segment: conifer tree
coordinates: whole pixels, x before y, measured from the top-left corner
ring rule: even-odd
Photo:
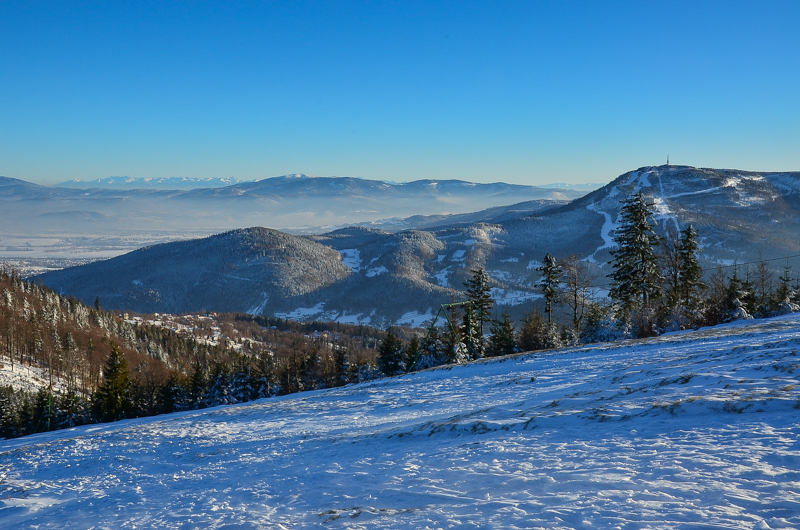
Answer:
[[[489,285],[490,278],[482,265],[476,269],[471,269],[472,277],[464,284],[467,289],[467,297],[472,303],[474,307],[474,316],[473,321],[477,327],[475,334],[481,338],[481,344],[484,333],[484,324],[494,305],[494,301],[491,295],[491,289]]]
[[[412,371],[415,360],[420,353],[421,348],[421,344],[417,335],[414,335],[404,350],[404,363],[405,371]]]
[[[87,408],[87,401],[77,394],[74,390],[70,389],[65,393],[61,394],[57,400],[56,417],[58,429],[70,428],[88,423],[89,419]]]
[[[103,372],[103,382],[95,394],[94,404],[96,417],[101,421],[107,422],[114,421],[127,417],[131,406],[130,385],[127,363],[123,354],[118,346],[114,345],[112,349]]]
[[[729,321],[732,319],[739,319],[749,314],[750,307],[746,302],[750,296],[747,287],[747,281],[742,279],[739,275],[738,266],[734,265],[732,274],[728,281],[724,303],[725,311],[723,321]]]
[[[419,347],[419,352],[415,360],[410,361],[413,363],[409,370],[419,370],[448,363],[452,350],[451,348],[449,353],[438,327],[431,327],[425,340]]]
[[[53,430],[57,427],[54,411],[55,406],[53,394],[44,388],[40,388],[36,394],[33,417],[34,431],[36,433],[45,432]]]
[[[541,273],[541,279],[536,286],[544,293],[545,299],[545,312],[548,317],[548,323],[552,323],[553,304],[560,302],[559,293],[559,285],[561,278],[562,269],[558,264],[555,258],[548,252],[545,257],[543,265],[535,269]]]
[[[794,293],[791,287],[791,268],[788,264],[784,266],[784,272],[778,277],[779,284],[775,294],[776,307],[786,302],[791,302]]]
[[[701,280],[703,272],[698,260],[699,246],[697,239],[697,233],[692,225],[688,225],[680,234],[678,253],[679,258],[678,281],[678,288],[680,295],[680,303],[685,307],[689,309],[696,309],[700,302],[700,293],[705,287]]]
[[[24,434],[21,430],[21,423],[19,414],[20,408],[18,394],[11,385],[0,386],[0,438],[12,438],[20,436]]]
[[[245,403],[257,398],[258,393],[255,387],[249,364],[242,364],[234,373],[231,379],[230,388],[230,393],[232,398],[232,402],[241,403]]]
[[[466,304],[459,335],[462,343],[466,349],[465,353],[467,361],[475,360],[482,357],[485,351],[484,340],[482,333],[483,326],[486,319],[473,304]]]
[[[743,292],[739,299],[746,308],[749,313],[754,313],[757,308],[757,298],[753,281],[753,275],[748,265],[745,272],[745,277],[742,283],[742,288]]]
[[[659,272],[655,249],[659,239],[653,229],[654,224],[652,205],[648,204],[643,194],[640,192],[624,201],[620,214],[621,224],[613,239],[619,248],[611,251],[613,272],[609,275],[612,280],[611,297],[620,304],[624,313],[629,314],[635,307],[647,307],[660,296]]]
[[[271,351],[263,351],[258,357],[256,363],[258,385],[258,397],[262,398],[269,397],[275,393],[276,389],[274,388],[277,377],[274,355]]]
[[[204,365],[198,361],[193,364],[193,371],[190,379],[189,390],[189,395],[191,407],[195,409],[204,407],[205,405],[203,401],[208,385],[207,371]]]
[[[158,399],[159,409],[162,413],[168,413],[187,410],[191,407],[191,399],[184,380],[177,373],[172,373],[159,391]]]
[[[230,374],[227,366],[220,362],[215,362],[211,370],[209,377],[209,383],[204,400],[206,406],[211,407],[226,404],[235,403],[236,401],[231,394],[230,390]]]
[[[377,361],[378,367],[385,375],[390,376],[395,375],[404,371],[403,347],[400,341],[394,334],[392,329],[389,329],[386,337],[381,344],[378,353]]]
[[[489,345],[486,352],[487,356],[499,356],[513,353],[518,350],[515,338],[515,333],[513,323],[510,316],[506,311],[500,316],[501,320],[493,323],[491,330]]]
[[[791,301],[795,303],[800,304],[800,275],[795,278],[792,288],[793,295]]]

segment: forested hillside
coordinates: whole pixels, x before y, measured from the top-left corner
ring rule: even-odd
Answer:
[[[336,386],[376,376],[376,350],[385,334],[375,329],[336,323],[302,324],[241,314],[218,315],[211,324],[196,324],[176,332],[164,316],[144,318],[113,314],[98,307],[88,307],[74,298],[63,297],[45,287],[22,279],[15,271],[0,271],[0,413],[0,437],[11,437],[100,421],[108,421],[252,400],[261,397]],[[199,320],[188,317],[169,317],[184,322]],[[201,321],[210,322],[211,317],[200,317]]]

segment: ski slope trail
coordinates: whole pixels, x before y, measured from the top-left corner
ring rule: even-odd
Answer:
[[[0,442],[0,528],[558,528],[800,528],[800,314],[786,316],[666,335],[659,338],[528,354],[388,378],[364,384],[269,399],[252,403],[72,429]]]

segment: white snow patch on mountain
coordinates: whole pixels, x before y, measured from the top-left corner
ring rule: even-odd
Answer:
[[[426,312],[422,313],[415,311],[407,312],[400,317],[397,321],[397,325],[404,325],[412,327],[421,327],[427,322],[432,320],[434,316],[430,307]]]
[[[267,303],[269,299],[269,294],[265,292],[262,292],[262,297],[261,301],[246,311],[246,313],[253,315],[262,315]]]
[[[490,276],[491,277],[496,280],[499,280],[503,282],[507,282],[511,279],[512,275],[509,271],[499,270],[490,270],[492,271],[487,271]]]
[[[361,266],[360,249],[344,249],[339,251],[342,257],[342,262],[354,271],[357,272],[360,270]]]
[[[667,198],[672,199],[687,196],[711,193],[718,191],[722,189],[722,187],[714,187],[706,189],[695,191],[685,192],[674,194],[667,197]]]
[[[541,294],[532,293],[518,290],[495,288],[491,288],[491,296],[497,305],[518,305],[538,299],[543,297]]]
[[[444,287],[450,287],[448,277],[450,273],[450,267],[446,267],[446,268],[442,270],[435,274],[432,274],[431,277],[435,279],[438,285]]]
[[[667,217],[671,216],[671,211],[669,207],[664,199],[660,197],[653,197],[653,211],[656,217]]]
[[[369,277],[373,277],[388,272],[388,269],[384,266],[378,266],[380,267],[375,267],[370,269],[366,272],[366,276]]]
[[[362,318],[363,313],[351,315],[345,312],[335,318],[336,322],[347,324],[369,324],[371,320],[371,316],[364,317]]]
[[[276,312],[274,317],[280,318],[303,321],[315,316],[322,315],[325,311],[324,306],[324,302],[321,302],[310,308],[305,308],[301,307],[289,312]]]
[[[466,251],[462,249],[461,249],[454,251],[451,257],[451,261],[462,261],[464,260]]]

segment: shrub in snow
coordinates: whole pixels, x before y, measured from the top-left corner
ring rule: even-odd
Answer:
[[[615,319],[614,309],[610,304],[592,303],[589,308],[584,326],[581,333],[581,340],[586,343],[603,342],[611,342],[626,339],[631,337],[631,326],[628,321]]]
[[[729,317],[731,321],[742,320],[748,320],[753,319],[753,316],[748,313],[740,300],[737,297],[733,302],[735,309],[729,313]]]
[[[800,312],[800,305],[791,302],[787,297],[780,306],[778,312],[780,315],[784,315],[796,312]]]
[[[544,349],[551,349],[563,347],[562,334],[556,325],[546,322],[544,318],[538,310],[526,315],[523,321],[519,339],[519,344],[523,351],[534,351]]]

